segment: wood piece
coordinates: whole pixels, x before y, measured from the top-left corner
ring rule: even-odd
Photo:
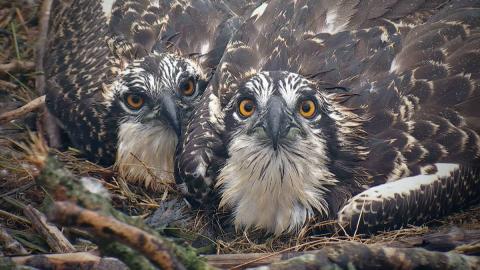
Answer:
[[[45,90],[45,82],[44,67],[44,60],[46,48],[48,40],[49,23],[52,3],[52,0],[43,0],[39,14],[40,14],[39,23],[39,32],[37,36],[37,40],[35,48],[35,61],[34,66],[36,70],[37,74],[36,76],[35,87],[38,93],[44,94]]]
[[[39,30],[35,51],[35,67],[37,75],[36,74],[35,86],[36,92],[44,95],[46,82],[45,73],[44,60],[46,48],[48,40],[49,21],[51,12],[52,0],[43,0],[40,11]],[[54,116],[52,115],[45,108],[45,111],[40,122],[43,127],[38,129],[44,131],[50,147],[57,148],[61,146],[61,142],[60,129],[57,124]]]
[[[0,209],[0,216],[5,217],[5,218],[15,220],[15,221],[24,223],[28,225],[32,224],[31,223],[30,221],[20,216],[15,215],[11,213]]]
[[[36,98],[21,107],[11,111],[7,112],[4,113],[0,115],[0,125],[12,121],[12,120],[20,118],[33,111],[43,107],[45,103],[45,96],[41,96],[41,97]]]
[[[75,253],[53,254],[11,257],[11,261],[17,265],[29,266],[41,269],[93,269],[112,269],[127,270],[128,268],[124,263],[114,258],[103,258],[87,252],[79,252]]]
[[[55,222],[67,226],[72,226],[86,230],[95,235],[104,239],[115,240],[127,245],[132,248],[139,251],[155,264],[162,269],[186,269],[173,255],[162,239],[159,239],[140,229],[130,225],[121,222],[111,217],[105,216],[93,211],[82,208],[70,202],[55,202],[49,214],[49,218]]]
[[[21,71],[31,71],[35,68],[35,64],[34,63],[29,61],[13,60],[12,62],[3,64],[0,64],[0,74],[4,74],[9,73]]]
[[[11,255],[24,255],[28,254],[28,253],[23,246],[8,233],[2,225],[0,225],[0,245],[1,251],[6,254]]]
[[[205,255],[203,256],[211,266],[223,269],[243,269],[247,267],[253,267],[270,264],[302,255],[307,254],[312,252],[280,252],[276,253],[258,253],[236,254]]]
[[[16,84],[6,81],[0,80],[0,91],[4,91],[6,92],[16,89],[18,86]]]
[[[62,233],[56,226],[48,224],[44,215],[29,204],[24,210],[25,215],[30,219],[35,230],[39,233],[45,237],[46,241],[52,250],[57,253],[70,253],[76,251],[72,244],[65,237]]]
[[[451,252],[435,252],[426,250],[422,248],[395,248],[376,245],[368,245],[357,243],[343,243],[337,245],[329,246],[315,252],[272,264],[267,266],[262,266],[261,269],[321,269],[348,269],[352,270],[369,269],[400,269],[404,270],[423,269],[429,269],[433,270],[440,269],[480,269],[480,257],[462,255]]]
[[[467,230],[455,227],[449,229],[417,236],[407,237],[392,241],[381,243],[384,247],[405,248],[410,248],[421,247],[431,251],[454,251],[468,255],[476,255],[480,252],[479,245],[475,244],[480,242],[480,230]],[[289,252],[285,251],[270,253],[225,254],[215,255],[204,255],[210,265],[220,268],[237,268],[254,267],[273,263],[277,262],[305,254],[309,254],[313,251],[299,252]],[[324,244],[328,246],[338,244],[333,242],[330,244]]]

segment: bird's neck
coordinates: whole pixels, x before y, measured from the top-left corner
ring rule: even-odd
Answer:
[[[284,149],[274,150],[270,147],[266,147],[257,140],[251,140],[250,136],[243,135],[231,141],[228,148],[230,153],[234,153],[227,160],[225,166],[221,169],[217,184],[221,191],[221,205],[232,209],[235,214],[235,226],[244,228],[255,227],[279,234],[285,231],[292,231],[300,229],[304,222],[317,211],[327,216],[328,208],[323,198],[328,187],[337,184],[333,174],[327,169],[328,157],[325,151],[325,146],[317,141],[312,141],[312,146],[303,140]],[[317,151],[308,151],[313,148]]]
[[[178,140],[177,136],[172,129],[164,125],[154,125],[150,126],[139,123],[127,123],[120,124],[118,136],[117,153],[115,167],[119,173],[126,181],[140,183],[145,185],[145,187],[157,190],[165,184],[174,183],[173,172],[174,156],[176,147]]]

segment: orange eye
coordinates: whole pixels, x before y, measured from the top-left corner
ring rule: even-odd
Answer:
[[[195,85],[193,79],[187,79],[189,80],[182,81],[179,86],[179,89],[182,95],[187,96],[191,96],[194,94],[195,90]]]
[[[299,106],[299,111],[301,115],[305,118],[310,119],[314,117],[316,112],[316,110],[315,103],[311,100],[305,100],[301,102]]]
[[[144,104],[144,99],[142,96],[135,94],[128,94],[126,98],[127,103],[128,107],[134,110],[139,110]]]
[[[246,117],[246,118],[251,116],[254,112],[256,108],[254,101],[250,99],[243,99],[239,104],[239,112],[241,116]]]

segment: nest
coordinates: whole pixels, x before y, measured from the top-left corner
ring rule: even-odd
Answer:
[[[51,253],[52,251],[45,238],[39,235],[32,227],[32,222],[24,213],[28,205],[41,211],[48,196],[43,189],[35,184],[35,177],[38,173],[38,164],[47,152],[60,160],[74,175],[96,179],[108,190],[114,207],[127,215],[148,219],[160,208],[165,207],[165,203],[174,200],[182,200],[172,187],[166,186],[162,192],[152,193],[130,184],[119,176],[110,168],[101,167],[82,158],[76,149],[49,149],[44,141],[45,129],[40,120],[45,110],[37,110],[8,123],[0,126],[0,202],[0,225],[31,254]],[[424,245],[426,240],[435,243],[435,239],[443,235],[452,241],[465,242],[478,248],[471,253],[479,252],[478,243],[473,242],[480,237],[480,206],[426,224],[377,234],[373,236],[356,235],[347,237],[342,233],[315,234],[332,223],[322,222],[305,227],[298,235],[277,237],[267,236],[262,232],[237,232],[232,229],[225,229],[222,223],[229,219],[228,214],[220,213],[214,216],[192,211],[185,220],[180,220],[178,228],[160,228],[164,233],[178,238],[199,248],[203,254],[217,254],[264,253],[294,252],[314,250],[333,244],[348,242],[354,242],[368,244],[379,244],[397,247],[411,247]],[[35,88],[34,55],[34,47],[38,31],[38,12],[40,8],[38,1],[16,1],[0,3],[0,64],[0,110],[0,114],[16,108],[33,100],[41,95]],[[74,242],[76,250],[91,251],[97,248],[92,242],[84,240],[77,232],[68,230],[63,233],[78,240]]]

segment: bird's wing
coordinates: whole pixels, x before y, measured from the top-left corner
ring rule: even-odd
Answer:
[[[380,73],[365,69],[359,72],[364,82],[356,81],[351,85],[358,96],[350,101],[352,106],[364,106],[371,119],[364,125],[370,136],[370,155],[365,164],[372,174],[374,183],[379,185],[353,197],[339,213],[339,221],[351,230],[374,232],[379,230],[395,228],[409,224],[419,224],[477,202],[480,194],[480,136],[480,108],[475,106],[480,99],[480,49],[480,1],[453,1],[424,23],[413,27],[401,37],[398,49],[386,70]]]
[[[85,152],[88,158],[106,165],[112,164],[114,160],[116,139],[117,121],[114,116],[109,115],[108,105],[110,90],[109,86],[118,74],[131,62],[155,51],[176,53],[182,56],[196,58],[203,68],[214,68],[218,62],[229,39],[240,23],[240,15],[234,14],[222,1],[196,0],[172,1],[153,1],[105,0],[101,1],[87,0],[76,0],[72,1],[58,0],[54,4],[54,9],[51,16],[48,50],[46,57],[46,73],[49,80],[47,87],[47,103],[50,110],[60,121],[69,133],[74,145]]]
[[[383,25],[386,19],[397,21],[401,19],[411,21],[424,20],[430,13],[428,3],[412,1],[405,5],[407,1],[349,1],[285,0],[266,2],[254,9],[251,15],[240,27],[229,42],[221,60],[200,105],[188,125],[178,153],[176,163],[177,178],[184,188],[186,194],[198,202],[208,198],[209,191],[213,188],[218,170],[226,157],[222,142],[222,109],[236,91],[236,87],[243,79],[263,70],[285,70],[313,77],[338,67],[333,64],[320,62],[330,47],[341,47],[346,42],[357,49],[357,54],[352,54],[348,48],[343,48],[344,54],[350,54],[350,60],[358,63],[349,68],[350,74],[354,74],[360,64],[365,65],[366,61],[373,53],[370,49],[378,47],[389,47],[377,39],[368,38],[381,35],[386,29],[382,26],[378,26],[371,32],[367,30],[360,32],[341,32],[365,26]],[[335,40],[324,43],[323,38],[339,33]],[[340,65],[342,69],[353,63],[345,61]],[[342,72],[339,76],[330,74],[332,80],[346,75]],[[363,38],[364,42],[360,44],[355,43],[357,38]]]
[[[154,45],[161,37],[160,33],[162,28],[165,24],[165,19],[173,1],[160,0],[158,1],[142,0],[138,1],[122,0],[106,0],[111,2],[111,11],[108,18],[108,29],[111,34],[108,38],[108,43],[110,48],[117,58],[122,59],[127,62],[144,56],[151,52]]]
[[[379,183],[421,173],[430,168],[436,162],[452,162],[466,164],[477,164],[480,160],[479,120],[480,110],[474,106],[480,99],[478,60],[480,56],[480,8],[480,1],[457,1],[452,3],[426,22],[414,27],[406,33],[401,35],[394,54],[380,54],[380,62],[374,61],[375,66],[365,66],[358,71],[359,79],[340,82],[358,94],[357,98],[352,98],[351,106],[364,106],[369,119],[365,124],[365,128],[371,138],[370,144],[371,154],[365,166],[374,174],[375,182]]]
[[[60,121],[70,135],[75,146],[86,152],[89,158],[104,164],[112,164],[115,152],[113,143],[99,143],[103,142],[116,141],[111,131],[116,127],[109,127],[105,121],[106,107],[103,103],[103,87],[111,82],[115,72],[115,65],[111,56],[105,40],[108,31],[107,26],[107,19],[102,7],[102,2],[90,0],[64,1],[59,0],[54,2],[50,20],[50,26],[48,44],[45,59],[45,70],[47,79],[46,90],[46,102],[49,109]]]
[[[193,0],[171,1],[152,1],[148,0],[140,1],[119,0],[114,4],[110,24],[110,30],[114,35],[110,42],[111,46],[115,49],[117,54],[127,59],[140,57],[153,51],[160,52],[173,52],[182,56],[196,59],[205,68],[214,69],[222,56],[224,48],[232,35],[244,19],[244,15],[253,8],[259,5],[260,1],[249,1],[246,9],[232,10],[230,1]]]
[[[437,170],[434,174],[412,176],[373,187],[353,197],[349,201],[338,213],[338,222],[348,233],[373,233],[386,230],[397,229],[410,225],[420,225],[459,210],[464,209],[480,202],[480,167],[450,163],[435,163]]]

